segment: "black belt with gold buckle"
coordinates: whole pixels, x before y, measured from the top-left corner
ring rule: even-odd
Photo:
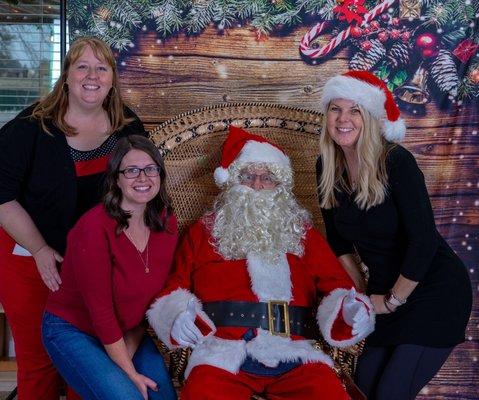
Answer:
[[[299,306],[291,306],[285,301],[254,302],[232,301],[219,301],[203,303],[203,309],[216,326],[221,327],[237,327],[260,328],[267,330],[272,334],[281,336],[288,337],[292,334],[311,339],[316,339],[319,333],[314,316],[314,312],[312,308]]]

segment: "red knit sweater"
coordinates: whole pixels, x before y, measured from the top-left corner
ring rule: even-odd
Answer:
[[[93,208],[82,217],[68,235],[67,249],[61,272],[62,283],[59,290],[50,294],[46,310],[64,319],[86,333],[98,337],[103,344],[110,344],[119,340],[125,332],[140,324],[150,303],[154,301],[164,284],[170,268],[177,241],[177,222],[174,216],[169,218],[167,232],[151,232],[148,244],[150,273],[146,273],[144,265],[136,249],[123,232],[116,236],[116,221],[107,215],[101,204]],[[146,261],[146,248],[142,255]]]

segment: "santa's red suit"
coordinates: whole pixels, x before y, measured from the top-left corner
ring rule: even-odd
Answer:
[[[353,337],[350,327],[344,323],[341,314],[342,303],[353,283],[319,232],[308,227],[303,241],[304,253],[301,257],[291,254],[283,254],[278,264],[270,265],[251,254],[240,260],[226,260],[216,252],[212,244],[213,240],[204,222],[200,220],[191,226],[177,251],[175,268],[160,296],[148,312],[149,321],[161,340],[171,349],[178,347],[170,335],[175,318],[187,308],[188,302],[194,301],[197,314],[196,323],[208,337],[194,347],[186,371],[187,383],[181,399],[192,394],[195,399],[243,398],[240,390],[225,397],[202,397],[198,390],[214,392],[221,386],[228,390],[228,377],[232,374],[241,375],[243,380],[252,378],[250,374],[242,374],[240,369],[247,356],[269,367],[276,367],[280,361],[300,360],[303,365],[288,373],[293,379],[296,389],[285,380],[281,383],[277,378],[252,377],[259,380],[270,379],[288,387],[283,389],[297,394],[286,398],[303,399],[321,398],[335,400],[349,398],[331,369],[333,362],[324,352],[313,347],[311,341],[294,334],[289,337],[278,336],[259,328],[255,330],[256,335],[252,340],[244,341],[243,336],[249,328],[215,326],[201,306],[205,303],[223,301],[265,302],[272,301],[285,301],[291,306],[317,307],[318,298],[323,297],[315,318],[324,337],[332,346],[344,347],[357,343],[370,333],[374,325],[374,312],[369,312],[371,330]],[[303,387],[299,381],[312,381],[314,386],[319,388],[321,396],[316,398],[310,383]],[[357,299],[364,302],[371,311],[371,304],[366,296],[357,293]]]

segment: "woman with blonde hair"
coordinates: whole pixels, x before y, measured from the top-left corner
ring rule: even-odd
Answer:
[[[363,286],[370,297],[377,316],[375,330],[366,340],[366,346],[358,361],[355,380],[369,400],[413,400],[419,392],[439,370],[455,346],[464,341],[465,330],[471,310],[472,295],[470,281],[465,266],[437,231],[423,175],[411,153],[397,143],[404,137],[406,129],[392,95],[383,82],[371,73],[363,71],[351,71],[334,77],[326,83],[320,104],[325,117],[317,166],[318,192],[328,241],[344,267],[359,287]],[[358,254],[362,262],[367,266],[369,278],[365,286],[353,253]]]
[[[0,129],[0,234],[0,299],[13,333],[18,369],[18,400],[51,400],[59,398],[60,379],[42,345],[40,331],[41,321],[49,290],[56,291],[62,283],[57,269],[65,250],[67,233],[81,215],[99,202],[108,156],[119,139],[130,134],[146,135],[143,125],[135,114],[125,106],[121,96],[114,57],[109,47],[97,38],[80,38],[71,45],[64,62],[61,74],[52,91],[37,103],[24,110]]]

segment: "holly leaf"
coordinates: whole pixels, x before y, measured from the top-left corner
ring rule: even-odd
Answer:
[[[374,73],[377,77],[383,80],[384,80],[389,77],[390,72],[385,64],[384,64],[380,66]]]
[[[391,81],[396,87],[402,86],[406,80],[408,76],[407,72],[403,70],[399,70],[394,76]]]
[[[387,88],[390,89],[388,90],[392,92],[394,90],[395,86],[392,82],[388,82],[387,84]]]

